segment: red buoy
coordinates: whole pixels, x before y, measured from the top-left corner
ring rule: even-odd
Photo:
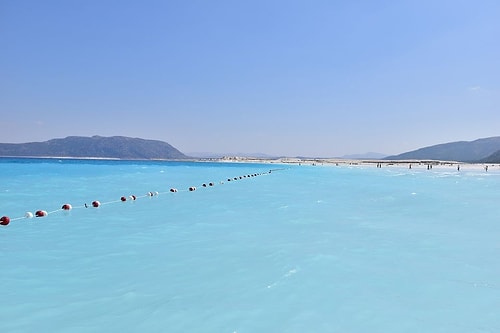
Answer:
[[[170,191],[171,192],[177,192],[179,191],[175,188],[171,188]]]
[[[0,219],[0,225],[6,226],[7,225],[10,223],[10,218],[7,216],[2,216]]]
[[[39,210],[35,212],[35,216],[38,217],[43,217],[47,216],[48,213],[46,211],[42,210]]]
[[[64,204],[61,208],[61,209],[66,210],[71,210],[72,208],[73,207],[69,204]]]
[[[124,202],[128,199],[124,196],[123,196],[119,199],[123,202]]]
[[[102,204],[100,202],[96,200],[97,201],[93,201],[92,204],[92,206],[96,208],[100,206]]]

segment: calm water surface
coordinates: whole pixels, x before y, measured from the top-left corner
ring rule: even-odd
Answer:
[[[500,332],[500,171],[470,171],[334,166],[293,166],[273,164],[258,164],[2,159],[0,163],[0,216],[9,215],[13,221],[0,229],[0,332],[413,332]],[[48,217],[25,219],[24,213],[47,210]],[[68,213],[60,210],[65,202],[75,207]],[[103,204],[98,208],[83,208],[95,200]],[[137,195],[137,200],[120,201],[120,196]],[[169,188],[177,188],[180,192],[170,193]],[[160,192],[150,197],[147,192]]]

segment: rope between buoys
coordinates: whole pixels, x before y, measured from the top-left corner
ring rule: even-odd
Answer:
[[[6,226],[11,222],[25,219],[40,218],[62,211],[66,211],[67,212],[74,209],[93,208],[98,208],[99,206],[113,204],[128,201],[135,201],[142,198],[148,197],[150,198],[159,196],[161,194],[174,194],[178,192],[194,192],[199,188],[195,186],[192,186],[187,189],[178,190],[175,188],[171,188],[170,191],[166,192],[151,191],[144,195],[137,196],[132,194],[128,197],[123,197],[117,200],[102,202],[95,200],[90,205],[86,204],[72,207],[70,204],[64,204],[62,208],[50,211],[41,210],[37,210],[35,215],[28,211],[21,217],[10,218],[6,216],[1,216],[2,223],[0,223],[2,226]],[[272,169],[265,173],[257,173],[239,176],[240,177],[231,177],[227,178],[227,182],[232,182],[261,175],[266,175],[276,171],[286,170],[284,167],[279,169]],[[200,187],[204,188],[215,186],[216,182],[209,182],[207,187],[207,183],[203,183]],[[225,181],[219,181],[219,184],[225,184]]]

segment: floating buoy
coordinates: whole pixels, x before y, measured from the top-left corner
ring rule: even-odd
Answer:
[[[67,210],[67,211],[72,209],[72,206],[69,204],[65,204],[60,208],[63,210]]]
[[[4,225],[5,226],[9,224],[10,222],[10,218],[7,216],[2,216],[0,219],[0,225]]]
[[[24,216],[25,218],[42,217],[48,216],[49,212],[42,210],[38,210],[35,212],[26,212]],[[259,175],[263,175],[265,173],[243,175],[236,177],[227,178],[227,181],[236,181],[239,179],[254,177]],[[10,219],[7,215],[0,218],[0,225],[6,225],[10,224]],[[127,196],[121,196],[120,201],[124,202],[130,200],[135,200],[138,198],[134,195]],[[67,211],[72,210],[73,207],[68,203],[61,205],[60,210]],[[101,206],[101,202],[97,200],[91,202],[92,207],[96,208]],[[151,197],[161,194],[157,191],[152,191],[145,194]],[[202,183],[201,187],[213,186],[217,183],[211,182],[209,183]],[[188,188],[189,191],[196,191],[197,188],[194,185]],[[170,188],[170,192],[178,192],[177,188]],[[113,203],[117,201],[114,201],[103,203],[106,204]],[[220,180],[219,183],[224,185],[224,181]],[[84,207],[86,208],[89,206],[85,202]],[[270,173],[275,170],[269,170],[268,173]],[[50,212],[51,215],[54,212]],[[13,219],[17,220],[18,218]],[[144,196],[140,196],[141,198]]]
[[[48,215],[49,214],[45,211],[43,210],[39,210],[35,212],[35,216],[38,217],[44,217]]]

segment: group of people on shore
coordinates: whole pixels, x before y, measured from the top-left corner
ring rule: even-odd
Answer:
[[[431,163],[427,164],[426,165],[427,170],[432,170],[433,168],[433,164]],[[382,165],[385,163],[377,162],[376,167],[378,168],[382,168]],[[484,169],[487,173],[488,172],[489,166],[485,164]],[[461,169],[461,165],[459,164],[457,164],[457,171],[460,171]],[[409,169],[412,169],[412,163],[409,163],[408,166]],[[389,165],[391,165],[390,163]]]

